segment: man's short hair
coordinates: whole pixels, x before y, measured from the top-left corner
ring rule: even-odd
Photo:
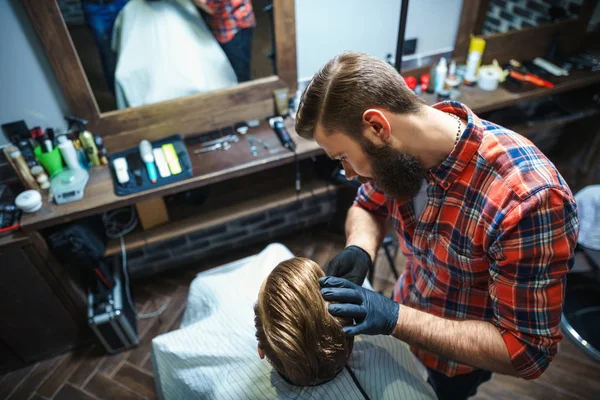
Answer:
[[[327,382],[335,377],[347,365],[353,346],[353,338],[346,336],[342,329],[344,320],[330,315],[327,309],[328,303],[322,298],[318,279],[325,275],[319,265],[308,259],[297,257],[280,263],[270,274],[265,282],[255,306],[255,322],[258,345],[274,368],[291,384],[302,386],[312,386]]]
[[[332,58],[316,73],[304,91],[299,104],[295,127],[297,134],[304,138],[313,139],[316,126],[320,125],[327,131],[339,130],[360,141],[362,137],[362,113],[370,107],[382,108],[395,113],[415,113],[422,109],[424,102],[409,89],[400,74],[390,65],[379,58],[356,52],[346,52]]]

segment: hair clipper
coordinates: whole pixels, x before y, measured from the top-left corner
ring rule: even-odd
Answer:
[[[271,127],[275,132],[283,146],[292,152],[296,152],[296,145],[286,128],[284,122],[283,117],[279,116],[269,118],[269,123]]]

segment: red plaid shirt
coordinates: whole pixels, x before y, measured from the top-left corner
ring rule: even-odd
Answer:
[[[255,27],[256,23],[251,0],[207,0],[206,4],[213,12],[209,19],[212,31],[219,43],[226,43],[230,41],[240,29]]]
[[[509,351],[513,365],[520,376],[527,379],[537,378],[547,368],[557,350],[557,344],[562,338],[559,328],[567,273],[572,266],[578,230],[576,206],[569,188],[552,163],[526,138],[490,122],[479,119],[470,109],[458,102],[445,102],[433,106],[445,112],[455,114],[469,122],[454,149],[444,162],[429,172],[428,203],[418,219],[412,201],[401,203],[387,197],[372,183],[365,184],[359,189],[355,205],[383,216],[390,216],[400,238],[401,250],[406,258],[405,270],[395,286],[395,300],[408,306],[448,319],[489,321],[498,329]],[[474,368],[414,347],[413,352],[429,367],[450,376],[471,372]]]

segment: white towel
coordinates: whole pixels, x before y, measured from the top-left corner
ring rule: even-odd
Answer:
[[[115,77],[115,88],[118,108],[135,107],[181,97],[193,94],[212,91],[237,84],[237,79],[228,59],[210,30],[190,0],[165,0],[154,2],[143,0],[130,0],[117,17],[113,34],[113,48],[118,56]]]

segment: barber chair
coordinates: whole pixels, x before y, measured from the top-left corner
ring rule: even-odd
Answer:
[[[580,222],[580,231],[576,253],[576,259],[574,267],[567,277],[567,284],[561,324],[562,332],[586,354],[593,359],[600,362],[600,185],[593,185],[585,188],[575,196]]]

